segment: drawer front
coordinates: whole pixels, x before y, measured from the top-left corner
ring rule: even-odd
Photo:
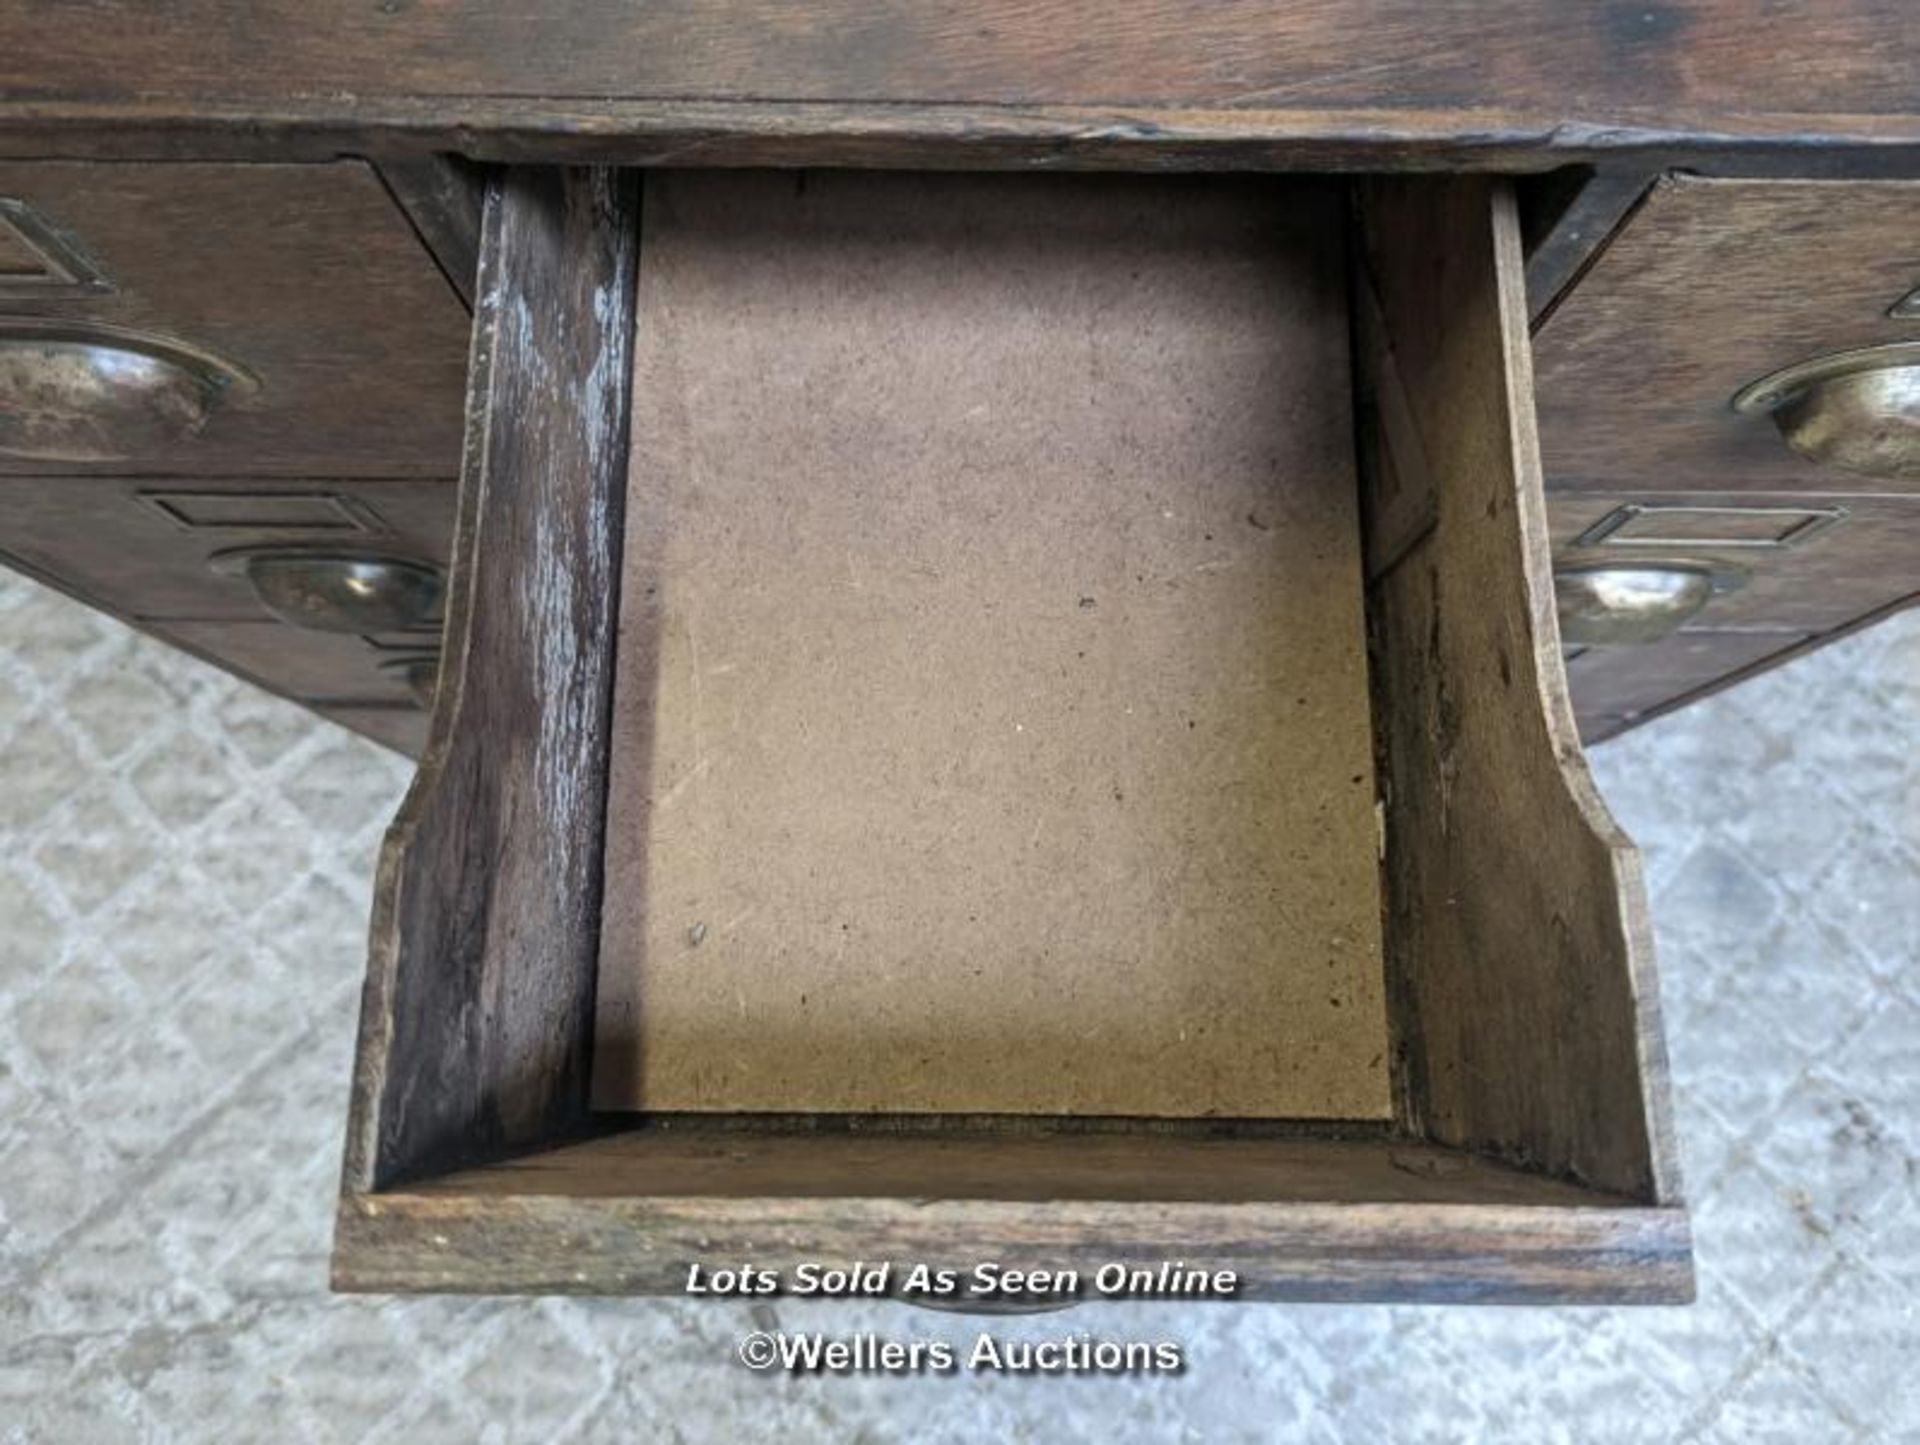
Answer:
[[[322,716],[408,757],[418,758],[425,749],[429,722],[428,714],[424,710],[408,705],[323,706],[315,709]]]
[[[1920,592],[1920,496],[1815,498],[1725,492],[1680,496],[1617,493],[1554,497],[1551,507],[1551,532],[1557,566],[1594,566],[1618,562],[1704,564],[1721,573],[1723,589],[1687,625],[1689,629],[1762,630],[1801,635],[1827,632]]]
[[[220,554],[255,547],[325,546],[349,553],[397,555],[443,566],[453,534],[456,487],[450,482],[286,482],[256,479],[181,482],[74,477],[0,478],[0,549],[87,599],[131,619],[259,622],[269,617],[244,576],[209,564]]]
[[[1552,499],[1550,528],[1556,567],[1562,571],[1614,566],[1705,569],[1715,577],[1713,594],[1674,634],[1650,643],[1569,648],[1568,678],[1583,738],[1592,743],[1618,732],[1651,711],[1668,707],[1813,639],[1843,631],[1864,618],[1895,609],[1920,593],[1920,496],[1803,497],[1789,494],[1720,492],[1701,494],[1559,494]]]
[[[1805,639],[1790,633],[1684,631],[1662,641],[1635,648],[1591,647],[1571,652],[1565,665],[1583,741],[1592,744],[1624,730],[1649,712],[1721,682],[1746,669],[1792,649]]]
[[[437,651],[438,629],[421,631],[415,647],[403,649],[401,636],[338,634],[304,631],[277,621],[208,623],[180,622],[153,624],[149,629],[154,635],[212,659],[299,701],[345,705],[367,704],[394,707],[417,707],[417,700],[408,683],[404,662]]]
[[[1865,475],[1808,459],[1788,446],[1769,415],[1736,413],[1731,400],[1749,383],[1808,358],[1887,343],[1920,341],[1920,304],[1900,305],[1920,284],[1920,182],[1714,180],[1676,176],[1660,181],[1575,287],[1541,324],[1534,341],[1541,440],[1550,489],[1789,490],[1811,492],[1920,491],[1920,479]]]
[[[0,472],[82,471],[184,475],[447,475],[459,454],[468,319],[464,307],[370,166],[348,161],[305,165],[0,162],[0,395],[11,401],[10,418],[0,429]]]

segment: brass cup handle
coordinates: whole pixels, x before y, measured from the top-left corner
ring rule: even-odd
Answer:
[[[332,547],[296,546],[237,549],[217,554],[208,561],[215,573],[245,578],[266,610],[283,621],[310,630],[360,634],[409,628],[431,622],[439,612],[443,588],[440,570],[431,564],[411,558]]]
[[[257,381],[229,361],[181,341],[95,322],[30,318],[0,318],[0,455],[36,462],[91,463],[136,459],[170,448],[197,436],[218,406],[258,390]]]
[[[1788,444],[1808,459],[1871,478],[1920,480],[1920,342],[1901,342],[1823,355],[1788,366],[1743,388],[1732,400],[1734,410],[1744,415],[1769,415]]]
[[[1702,610],[1717,590],[1714,570],[1707,566],[1658,562],[1613,562],[1561,567],[1555,573],[1556,601],[1563,646],[1642,645],[1664,640]]]

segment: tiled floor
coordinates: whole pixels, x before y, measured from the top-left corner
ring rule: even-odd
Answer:
[[[1068,1328],[1183,1340],[1194,1364],[1182,1379],[795,1379],[747,1375],[729,1356],[750,1315],[736,1305],[341,1299],[324,1292],[325,1265],[373,850],[406,776],[397,760],[29,584],[6,578],[0,597],[0,1434],[62,1445],[112,1439],[491,1441],[778,1438],[1476,1440],[1889,1440],[1920,1437],[1920,693],[1920,615],[1879,630],[1598,752],[1601,781],[1649,856],[1702,1284],[1696,1308],[1640,1311],[1111,1306],[1012,1324],[1006,1334],[1051,1335]],[[781,1302],[783,1322],[970,1339],[973,1322],[852,1304],[809,1309]]]

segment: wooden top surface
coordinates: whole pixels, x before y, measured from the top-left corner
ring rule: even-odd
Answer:
[[[145,146],[239,146],[409,144],[505,159],[558,156],[693,163],[822,159],[822,139],[854,164],[945,152],[967,166],[1156,157],[1187,165],[1196,147],[1241,164],[1401,164],[1437,151],[1522,165],[1631,147],[1851,145],[1861,150],[1920,142],[1920,33],[1907,0],[1830,0],[1760,8],[1734,0],[1467,3],[1418,0],[1120,0],[979,0],[947,6],[908,0],[573,0],[537,6],[489,0],[376,5],[340,0],[180,0],[126,25],[19,4],[0,12],[0,144],[27,155],[59,136],[82,153]]]

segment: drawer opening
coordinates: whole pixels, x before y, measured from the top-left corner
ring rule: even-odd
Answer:
[[[1532,415],[1517,225],[1508,189],[1483,179],[526,172],[496,180],[488,205],[446,663],[426,761],[383,857],[335,1266],[342,1288],[671,1290],[703,1249],[794,1259],[911,1250],[1245,1257],[1257,1298],[1674,1298],[1690,1287],[1637,862],[1586,779],[1559,669]]]
[[[630,460],[611,749],[593,1094],[604,1110],[1386,1120],[1391,1108],[1345,281],[1347,194],[1340,182],[1266,179],[672,172],[650,176],[642,205]]]

